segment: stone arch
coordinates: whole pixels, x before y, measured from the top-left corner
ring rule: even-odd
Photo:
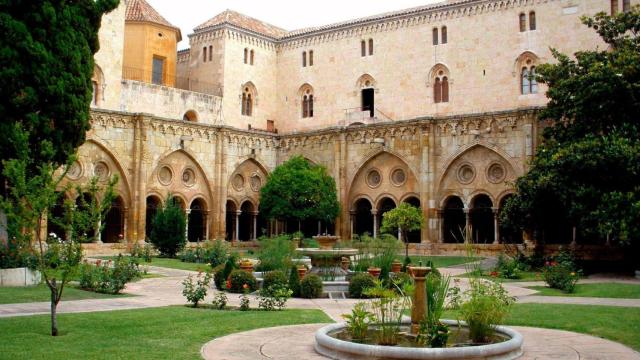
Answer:
[[[394,206],[394,207],[398,205],[400,203],[399,202],[396,197],[395,198],[392,194],[386,193],[382,193],[376,198],[375,203],[375,208],[378,209],[383,205],[382,203],[385,199],[389,199],[393,202]]]
[[[466,217],[465,210],[466,208],[462,198],[456,195],[448,195],[443,201],[441,213],[441,238],[443,243],[461,243],[465,241]]]
[[[418,194],[414,193],[409,193],[404,195],[400,202],[402,203],[406,203],[419,209],[423,208]],[[412,243],[421,243],[421,230],[416,230],[414,231],[409,231],[405,236],[407,242]]]
[[[429,71],[426,84],[430,88],[433,84],[434,79],[439,75],[440,71],[442,71],[444,76],[448,76],[450,85],[453,81],[451,78],[451,74],[449,68],[445,63],[439,62],[434,65]]]
[[[100,106],[104,100],[104,93],[106,88],[106,84],[104,74],[101,68],[98,64],[94,64],[94,70],[91,78],[93,90],[92,105],[96,106]]]
[[[183,120],[185,121],[194,122],[198,122],[199,118],[199,117],[196,111],[194,110],[187,110],[183,116]]]
[[[356,82],[356,89],[372,88],[376,89],[377,87],[377,83],[374,77],[367,73],[365,73],[358,78]]]
[[[149,238],[152,230],[153,224],[153,220],[159,208],[163,207],[164,202],[163,201],[162,195],[155,192],[152,192],[147,194],[145,201],[145,237]]]
[[[491,198],[491,196],[484,192],[478,192],[471,198],[469,210],[469,217],[471,229],[471,239],[473,243],[487,244],[492,243],[497,240],[495,237],[495,215],[494,210],[495,204]]]
[[[100,238],[104,243],[116,243],[125,240],[126,216],[127,209],[122,196],[118,195],[113,200],[110,208],[105,216]]]
[[[191,242],[199,242],[208,238],[207,223],[208,225],[208,206],[206,200],[202,196],[198,196],[192,199],[189,208],[187,219],[187,239]]]
[[[268,227],[266,220],[260,215],[259,208],[259,202],[260,190],[267,180],[269,174],[265,166],[260,162],[253,158],[247,158],[236,166],[227,181],[227,198],[232,199],[241,199],[235,203],[236,210],[242,211],[237,218],[230,219],[234,224],[237,220],[240,225],[236,235],[238,240],[252,240],[264,234],[262,230]],[[245,205],[248,201],[252,206],[252,210],[248,213]],[[232,234],[236,234],[236,229],[230,229]],[[245,206],[244,210],[241,208]]]
[[[351,218],[351,227],[352,237],[355,235],[361,235],[366,233],[370,235],[374,235],[374,224],[373,217],[376,215],[372,214],[373,207],[373,203],[369,197],[365,196],[359,196],[352,203],[350,212]]]
[[[537,65],[541,63],[541,58],[536,54],[532,51],[526,50],[516,57],[513,64],[512,74],[514,77],[518,75],[522,66],[526,64],[528,60]]]

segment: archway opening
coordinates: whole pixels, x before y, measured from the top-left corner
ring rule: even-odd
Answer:
[[[65,195],[61,193],[56,193],[57,199],[55,204],[49,211],[47,218],[47,233],[49,234],[53,233],[59,238],[65,240],[67,239],[67,231],[63,224],[66,224],[65,217]]]
[[[410,231],[406,234],[405,234],[407,242],[412,243],[420,243],[421,241],[421,230],[416,230],[414,231]],[[412,196],[405,199],[403,202],[407,203],[419,209],[420,209],[420,200],[416,197]]]
[[[106,243],[115,243],[124,239],[124,226],[125,222],[124,215],[124,204],[122,198],[119,196],[112,201],[111,207],[107,213],[104,220],[105,223],[101,233],[101,240]]]
[[[237,208],[235,203],[231,200],[227,200],[226,205],[226,222],[225,220],[226,228],[226,240],[231,241],[236,240],[236,218]]]
[[[192,110],[188,110],[183,116],[183,119],[184,121],[197,122],[198,120],[196,112]]]
[[[376,216],[378,216],[378,223],[377,221],[378,228],[382,225],[383,217],[385,213],[397,207],[394,200],[388,197],[385,197],[378,202],[378,211]],[[399,236],[397,231],[391,234],[391,235],[395,236]]]
[[[499,235],[501,243],[512,244],[519,244],[523,243],[523,235],[522,231],[507,228],[500,224],[499,227]],[[505,196],[500,200],[499,205],[500,212],[502,212],[505,204],[508,199],[514,196],[513,193]]]
[[[255,206],[249,201],[245,201],[241,206],[241,212],[239,218],[239,235],[238,239],[242,241],[248,241],[253,239],[255,225],[258,226],[254,222],[254,217],[258,215],[256,213]]]
[[[491,199],[486,194],[480,194],[474,198],[471,204],[470,217],[472,232],[472,240],[474,243],[485,244],[493,243],[495,239],[495,234],[493,204]]]
[[[188,215],[188,230],[187,232],[188,236],[187,238],[189,242],[198,242],[206,240],[206,223],[207,225],[206,205],[203,199],[199,198],[192,201],[192,203],[190,207],[190,211]]]
[[[151,233],[153,226],[153,222],[158,211],[158,210],[162,205],[161,199],[155,195],[151,195],[147,197],[146,202],[145,226],[145,235],[147,239],[150,238]]]
[[[86,224],[86,228],[82,229],[75,229],[75,231],[79,231],[81,233],[75,233],[73,238],[78,239],[84,237],[89,241],[93,241],[97,240],[95,231],[97,224]],[[78,210],[83,212],[87,211],[91,207],[94,200],[95,200],[91,194],[87,193],[83,193],[76,198],[76,206]]]
[[[444,205],[443,214],[442,238],[444,243],[463,243],[465,239],[465,231],[466,221],[464,211],[464,205],[461,199],[456,196],[451,196],[446,201]]]
[[[366,199],[360,199],[355,203],[354,228],[353,226],[355,235],[360,235],[367,234],[371,236],[373,233],[373,219],[371,211],[372,207],[371,203]]]

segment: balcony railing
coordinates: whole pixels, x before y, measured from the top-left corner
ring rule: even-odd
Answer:
[[[344,109],[345,116],[343,126],[347,126],[355,124],[371,124],[379,122],[392,121],[392,119],[379,109],[374,107],[373,112],[372,110],[361,107]]]
[[[124,80],[131,80],[151,84],[153,84],[202,93],[207,94],[221,96],[221,88],[215,84],[188,77],[181,77],[164,73],[155,73],[152,71],[136,68],[128,67],[123,67],[122,76]]]

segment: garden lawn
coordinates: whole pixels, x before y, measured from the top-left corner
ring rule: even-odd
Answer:
[[[541,304],[528,303],[524,304],[515,304],[512,308],[511,312],[504,325],[525,326],[565,330],[597,336],[621,343],[640,351],[640,308],[632,307],[599,306],[585,305]],[[455,311],[447,311],[443,317],[456,319]]]
[[[478,257],[456,256],[410,256],[411,260],[413,264],[417,264],[421,260],[423,265],[426,265],[427,261],[432,261],[434,266],[438,268],[451,266],[465,264],[470,262],[482,260],[484,258]]]
[[[560,290],[551,288],[544,286],[534,286],[529,288],[540,292],[535,295],[552,296],[588,297],[615,298],[640,299],[640,285],[616,283],[590,283],[588,284],[577,284],[574,293],[567,293]]]
[[[62,314],[57,317],[61,336],[53,337],[49,335],[50,324],[48,315],[9,318],[0,319],[0,349],[0,359],[200,359],[199,351],[202,345],[215,338],[233,333],[266,327],[312,323],[326,323],[331,321],[321,310],[290,310],[269,312],[263,311],[221,311],[180,306],[170,307],[75,314]],[[238,347],[244,346],[239,342]]]
[[[31,302],[48,302],[51,298],[51,294],[49,289],[44,283],[36,286],[22,287],[0,287],[0,304],[26,303]],[[67,285],[63,291],[62,301],[90,299],[109,298],[116,298],[130,296],[125,294],[113,295],[105,294],[82,290],[77,288],[72,285]]]
[[[484,271],[481,277],[485,279],[490,279],[490,280],[502,283],[512,282],[535,281],[542,281],[544,280],[540,272],[530,271],[521,271],[519,279],[507,279],[496,277],[490,275],[491,271]],[[471,277],[471,273],[466,273],[458,276],[459,277],[467,278]]]

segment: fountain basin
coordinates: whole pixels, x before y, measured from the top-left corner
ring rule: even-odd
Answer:
[[[347,329],[343,322],[326,326],[318,330],[315,335],[315,349],[318,353],[331,359],[346,360],[374,359],[378,360],[395,359],[410,359],[414,360],[427,359],[449,360],[462,359],[476,359],[499,360],[516,359],[522,355],[523,338],[521,334],[512,329],[501,326],[496,327],[496,335],[508,338],[506,341],[492,344],[463,347],[433,348],[404,347],[373,345],[364,344],[338,339],[328,334]],[[442,320],[442,322],[453,327],[458,325],[458,321],[450,320]],[[403,321],[403,325],[410,326],[410,321]],[[461,322],[462,327],[466,326],[465,322]]]

